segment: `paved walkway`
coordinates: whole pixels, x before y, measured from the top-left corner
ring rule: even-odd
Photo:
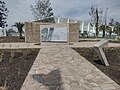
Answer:
[[[35,43],[23,43],[19,42],[21,43],[0,43],[0,49],[23,49],[36,48],[40,48],[40,45],[35,45]]]
[[[21,89],[22,90],[120,90],[120,86],[113,81],[103,73],[77,53],[77,52],[73,50],[69,47],[59,46],[55,46],[53,47],[42,47],[28,75],[25,80]]]
[[[92,47],[98,42],[79,42],[75,43],[71,43],[69,46],[67,43],[42,43],[42,45],[36,45],[36,43],[0,43],[0,49],[23,49],[36,48],[40,48],[49,47],[47,46],[51,47],[58,46],[71,47]],[[120,47],[120,43],[109,43],[108,46],[111,47]]]

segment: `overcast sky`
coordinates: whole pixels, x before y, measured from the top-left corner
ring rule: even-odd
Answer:
[[[58,16],[68,18],[83,20],[88,21],[90,20],[90,17],[88,13],[89,13],[90,9],[90,8],[92,5],[93,4],[97,5],[100,9],[101,7],[105,12],[105,10],[108,6],[108,22],[110,18],[114,18],[115,20],[120,21],[120,0],[52,0],[50,1],[51,3],[51,7],[53,8],[54,16]],[[24,21],[22,22],[26,21],[30,21],[35,19],[34,18],[30,9],[30,5],[32,4],[32,5],[34,4],[35,0],[3,0],[6,2],[6,6],[9,10],[8,23],[10,28],[11,24],[12,26],[15,22]]]

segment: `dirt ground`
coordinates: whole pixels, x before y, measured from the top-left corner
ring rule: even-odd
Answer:
[[[10,52],[3,52],[3,58],[1,62],[0,63],[0,87],[5,85],[5,82],[8,89],[6,90],[20,90],[21,87],[31,67],[39,51],[40,50],[33,50],[33,49],[29,51],[31,52],[27,55],[20,53],[15,53],[15,57],[14,55],[13,59],[11,59]]]
[[[0,43],[15,42],[25,42],[25,38],[24,37],[21,39],[20,40],[19,36],[9,36],[5,37],[0,37]]]
[[[104,66],[101,62],[94,49],[95,48],[73,48],[74,50],[78,52],[78,53],[84,57],[90,62],[94,65],[109,77],[113,80],[120,85],[120,47],[113,47],[109,48],[106,48],[104,51],[108,60],[108,61],[110,65],[109,67]]]

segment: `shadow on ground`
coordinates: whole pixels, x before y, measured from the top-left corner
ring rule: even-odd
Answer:
[[[106,65],[102,63],[100,59],[96,59],[98,60],[93,60],[93,62],[100,65],[104,65],[104,66]]]
[[[37,80],[38,83],[41,83],[49,88],[49,90],[65,90],[62,88],[60,88],[62,84],[60,71],[61,70],[57,69],[55,70],[54,70],[47,74],[37,74],[33,75],[33,79]]]

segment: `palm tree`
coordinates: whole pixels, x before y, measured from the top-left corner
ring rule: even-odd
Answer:
[[[15,25],[12,26],[15,26],[18,30],[20,39],[21,38],[22,38],[23,29],[24,23],[20,22],[16,22]]]

